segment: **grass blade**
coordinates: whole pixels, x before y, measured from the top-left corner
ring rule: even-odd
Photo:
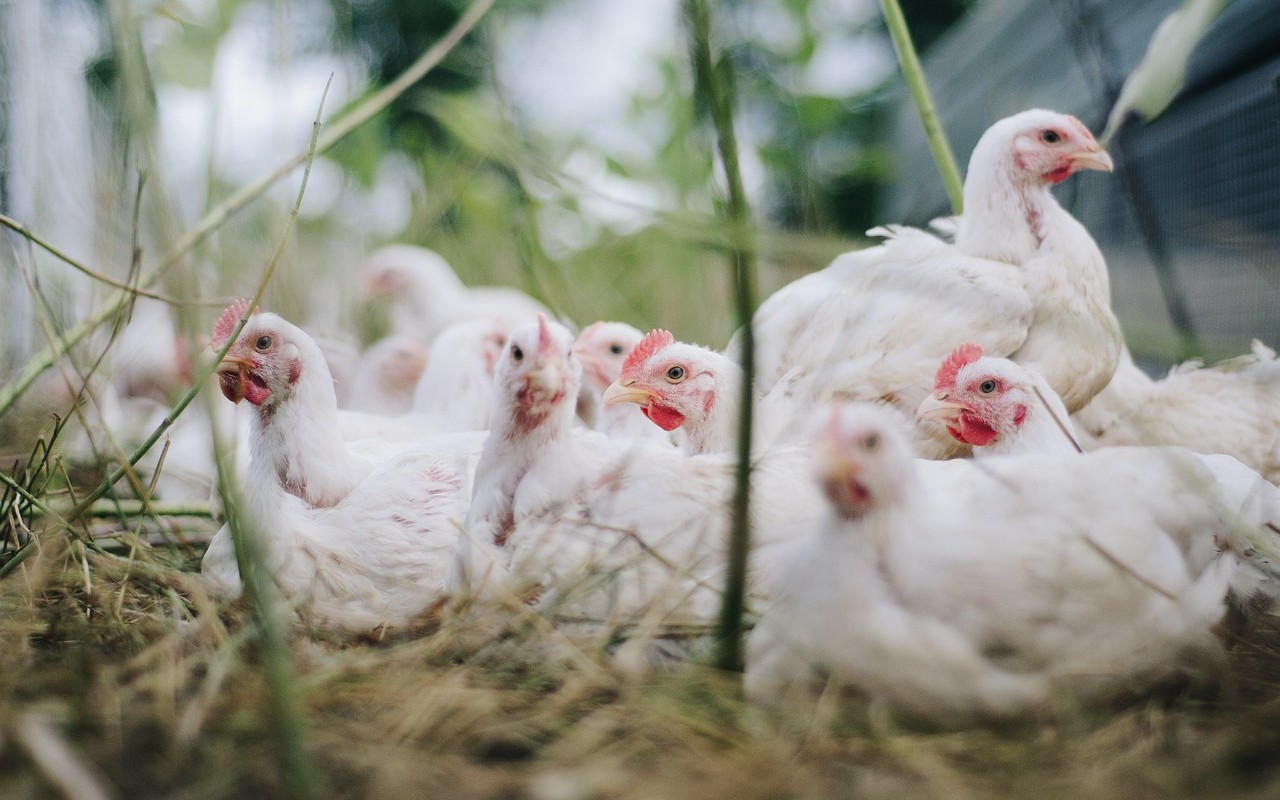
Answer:
[[[731,508],[731,525],[725,588],[717,629],[715,663],[722,670],[740,671],[743,667],[743,613],[745,605],[746,572],[750,538],[749,521],[754,369],[755,364],[752,322],[756,300],[755,252],[750,232],[750,213],[742,183],[732,115],[732,102],[725,74],[716,72],[710,44],[711,27],[710,14],[706,0],[686,0],[685,7],[688,18],[697,86],[708,102],[717,136],[718,149],[728,188],[728,201],[725,209],[730,237],[729,255],[734,279],[734,296],[740,331],[742,369],[741,402],[734,495]]]
[[[898,0],[881,0],[882,11],[905,79],[922,121],[932,154],[945,186],[954,214],[959,215],[963,210],[963,181],[954,155],[944,132],[930,93],[922,66],[909,33],[904,15]]]

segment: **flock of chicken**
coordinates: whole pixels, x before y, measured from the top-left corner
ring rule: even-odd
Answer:
[[[1057,204],[1049,189],[1079,170],[1113,166],[1090,132],[1073,117],[1036,109],[996,122],[972,152],[965,188],[965,213],[933,233],[898,227],[875,229],[883,244],[849,254],[774,293],[754,316],[757,362],[749,605],[757,620],[748,643],[747,690],[773,699],[835,678],[892,704],[931,714],[1013,713],[1040,706],[1063,687],[1087,697],[1132,687],[1177,668],[1182,656],[1215,648],[1214,628],[1230,605],[1259,612],[1280,592],[1280,361],[1266,348],[1210,369],[1191,363],[1154,382],[1133,366],[1110,306],[1107,264],[1086,230]],[[741,380],[736,340],[722,353],[616,322],[596,322],[575,335],[533,300],[508,289],[466,289],[439,255],[395,245],[375,253],[363,271],[365,291],[393,298],[395,332],[354,371],[285,318],[238,303],[225,310],[212,331],[221,391],[233,404],[245,399],[249,456],[239,491],[274,575],[303,617],[356,632],[401,625],[455,595],[505,594],[531,604],[557,624],[608,625],[652,635],[713,620],[721,600]],[[241,590],[234,550],[226,527],[213,540],[202,563],[205,579],[222,596]]]

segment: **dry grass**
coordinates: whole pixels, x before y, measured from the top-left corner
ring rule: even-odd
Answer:
[[[599,640],[555,629],[521,607],[472,606],[445,609],[413,631],[388,631],[380,641],[354,641],[296,623],[293,641],[308,734],[323,797],[584,798],[755,797],[1265,797],[1280,788],[1280,626],[1269,620],[1227,633],[1228,655],[1221,678],[1088,710],[1063,705],[1039,719],[947,731],[889,715],[850,692],[833,689],[810,706],[766,710],[743,702],[734,678],[693,663],[640,677],[616,668]],[[203,592],[189,556],[178,548],[134,548],[134,556],[88,552],[53,524],[35,532],[40,550],[0,583],[0,795],[7,798],[74,797],[287,797],[280,776],[267,694],[245,608],[215,606]],[[100,796],[67,786],[68,774],[104,791]]]

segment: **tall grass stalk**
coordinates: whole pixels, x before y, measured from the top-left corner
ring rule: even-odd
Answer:
[[[245,593],[260,629],[258,644],[263,673],[274,708],[272,717],[280,753],[282,776],[290,796],[304,799],[318,797],[317,772],[307,749],[303,708],[298,689],[281,602],[271,576],[265,567],[266,557],[258,537],[260,520],[245,517],[234,477],[221,451],[216,460],[218,476],[237,563]],[[332,83],[331,74],[318,107],[298,194],[272,258],[259,283],[255,296],[209,367],[184,399],[189,401],[233,344],[260,300],[295,228],[317,148],[324,104]],[[221,441],[213,416],[215,441]]]
[[[439,41],[425,52],[396,79],[358,104],[342,117],[328,125],[325,133],[316,144],[314,152],[323,153],[389,106],[393,101],[440,63],[479,22],[493,4],[494,0],[475,0],[450,31]],[[148,289],[233,215],[295,169],[308,161],[310,151],[303,151],[288,159],[257,180],[243,187],[212,210],[199,222],[185,233],[153,268],[139,276],[137,285]],[[67,351],[104,322],[112,318],[134,298],[133,290],[121,290],[87,318],[61,334],[58,340],[28,361],[16,378],[0,390],[0,415],[4,414],[44,371],[50,367]]]
[[[882,11],[905,79],[922,121],[931,151],[944,183],[954,214],[959,215],[963,210],[963,179],[935,108],[923,69],[908,30],[905,18],[898,0],[881,0]]]
[[[685,9],[689,22],[696,86],[708,103],[717,136],[718,150],[725,175],[728,194],[725,210],[730,240],[729,253],[733,277],[735,305],[740,329],[742,377],[734,494],[731,509],[731,524],[725,587],[717,629],[715,663],[721,669],[739,671],[743,668],[742,638],[747,559],[750,542],[750,484],[755,362],[755,345],[752,324],[756,301],[756,271],[754,245],[750,228],[750,213],[742,183],[732,113],[731,78],[728,62],[723,62],[721,72],[716,71],[710,43],[710,13],[706,0],[686,0]]]

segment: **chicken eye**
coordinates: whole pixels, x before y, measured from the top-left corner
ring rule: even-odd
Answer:
[[[623,353],[623,348],[621,344],[614,343],[609,348],[610,352],[615,355],[619,355]]]
[[[997,389],[997,384],[995,380],[990,379],[981,383],[978,388],[980,393],[985,394],[991,394]]]
[[[674,383],[683,380],[686,374],[684,367],[678,365],[674,365],[668,369],[665,375],[667,380]]]
[[[1057,130],[1049,129],[1042,132],[1041,137],[1042,141],[1047,144],[1055,144],[1061,141],[1063,137]]]
[[[523,350],[517,345],[512,344],[511,352],[512,360],[517,363],[523,360]]]
[[[868,434],[863,441],[863,447],[866,452],[873,452],[877,450],[880,444],[880,437],[876,434]]]
[[[271,347],[272,339],[269,335],[263,335],[258,338],[255,343],[255,348],[260,351],[266,351]]]

